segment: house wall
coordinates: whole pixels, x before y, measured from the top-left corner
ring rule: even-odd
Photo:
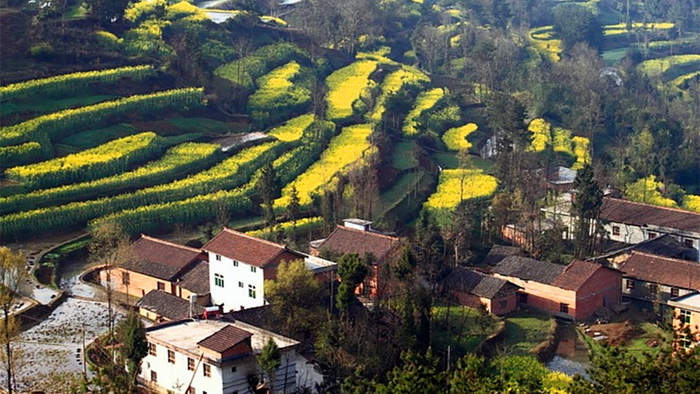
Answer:
[[[573,319],[576,319],[576,292],[532,281],[523,280],[519,278],[496,274],[494,276],[508,281],[522,288],[521,293],[528,294],[528,299],[526,304],[518,304],[522,306],[528,306],[543,310],[556,315]],[[561,313],[560,308],[562,303],[568,304],[569,313]]]
[[[170,282],[149,276],[136,272],[126,270],[119,268],[111,269],[111,281],[112,289],[119,292],[128,294],[135,297],[142,297],[150,291],[158,289],[158,283],[162,284],[164,290],[178,296],[177,291]],[[103,286],[107,286],[107,270],[100,270],[100,282]],[[123,272],[129,272],[129,285],[123,283]]]
[[[198,394],[205,391],[208,393],[223,393],[223,384],[222,369],[214,364],[208,363],[206,358],[199,362],[199,358],[194,355],[188,355],[181,352],[176,349],[169,348],[175,352],[175,363],[169,363],[167,351],[169,347],[159,344],[155,344],[156,348],[156,356],[148,355],[143,359],[140,377],[151,388],[160,393],[167,393],[168,391],[176,393],[185,393],[189,382],[192,378],[192,386]],[[189,356],[195,360],[195,371],[188,370],[187,365],[187,360]],[[211,377],[205,377],[203,371],[205,362],[211,366]],[[151,381],[151,370],[157,373],[157,383]]]
[[[673,310],[673,326],[678,338],[685,335],[688,335],[688,329],[690,332],[691,343],[689,347],[690,348],[697,346],[700,341],[700,311],[688,308],[684,308],[676,306]],[[690,311],[690,323],[685,323],[680,320],[681,310]],[[679,342],[677,345],[682,346]]]
[[[211,302],[216,305],[223,304],[223,312],[242,310],[244,308],[251,308],[264,305],[264,283],[265,275],[263,269],[239,261],[236,267],[232,259],[209,252],[210,275],[209,279],[210,283]],[[224,287],[216,285],[216,274],[222,275],[224,280]],[[251,286],[253,286],[255,291],[255,298],[250,295]]]
[[[491,299],[470,294],[459,291],[455,291],[453,294],[460,305],[467,306],[473,308],[479,308],[483,305],[485,305],[488,312],[497,315],[503,315],[513,311],[517,308],[517,293],[514,292],[507,296]]]
[[[665,304],[669,299],[686,295],[695,291],[692,289],[678,288],[678,295],[672,295],[671,292],[674,287],[672,286],[657,284],[658,290],[658,294],[654,294],[651,290],[654,283],[639,280],[629,277],[624,277],[623,275],[621,285],[621,294],[626,297],[630,297],[652,302],[657,301],[661,302]],[[627,282],[632,280],[634,288],[630,289]]]
[[[596,271],[577,291],[576,307],[575,308],[576,312],[575,319],[582,320],[589,318],[602,306],[609,307],[620,304],[621,300],[621,280],[622,276],[621,272],[609,269],[601,268]]]

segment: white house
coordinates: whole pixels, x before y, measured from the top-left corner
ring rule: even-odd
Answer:
[[[139,377],[142,383],[154,391],[162,393],[217,394],[234,394],[251,392],[249,376],[262,376],[256,359],[268,339],[272,338],[279,348],[281,355],[281,363],[275,373],[274,392],[296,392],[296,365],[298,356],[297,349],[299,342],[245,323],[216,320],[183,320],[163,324],[147,328],[148,354],[143,360]]]
[[[265,304],[264,280],[276,280],[278,265],[284,261],[303,260],[308,268],[313,271],[317,279],[324,281],[335,279],[336,264],[329,261],[287,248],[286,246],[226,228],[202,248],[208,254],[209,262],[209,276],[212,305],[222,305],[225,312],[261,306]]]
[[[695,260],[700,262],[700,253],[696,253],[700,248],[700,213],[639,203],[615,198],[605,197],[600,211],[600,222],[609,240],[630,244],[636,244],[666,234],[670,235],[687,247],[695,250]],[[558,220],[568,227],[568,236],[574,234],[574,221],[570,213],[570,202],[561,202],[555,206],[542,209],[548,218]]]

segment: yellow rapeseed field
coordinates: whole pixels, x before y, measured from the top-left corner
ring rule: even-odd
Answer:
[[[283,125],[275,128],[270,131],[268,135],[276,138],[281,141],[285,142],[298,141],[303,135],[304,130],[312,124],[314,120],[314,114],[306,114],[292,119],[288,121]]]
[[[528,127],[528,130],[533,133],[533,137],[531,145],[528,149],[529,151],[540,152],[545,150],[546,146],[552,144],[552,140],[551,125],[545,120],[541,118],[536,118],[531,121]]]
[[[466,169],[447,169],[440,172],[439,182],[438,187],[436,192],[430,196],[425,205],[428,209],[435,210],[453,210],[461,201],[475,198],[491,196],[495,192],[497,185],[497,179],[491,175],[484,174],[482,170]]]
[[[463,126],[450,129],[446,131],[442,137],[443,141],[449,150],[453,150],[457,151],[465,149],[469,149],[472,145],[467,139],[469,135],[478,129],[478,126],[474,123],[469,123]]]
[[[413,136],[418,133],[417,124],[417,119],[423,111],[431,109],[445,94],[444,90],[441,88],[435,88],[430,90],[421,92],[416,99],[413,107],[406,117],[403,127],[404,134],[408,136]]]
[[[327,97],[328,106],[327,115],[330,120],[341,120],[351,117],[353,113],[352,107],[352,103],[359,98],[362,91],[368,84],[368,79],[371,73],[376,69],[378,62],[370,60],[361,60],[353,63],[332,73],[326,80],[329,90]]]
[[[391,73],[385,77],[380,87],[381,92],[376,102],[374,111],[369,116],[369,120],[375,122],[380,121],[385,109],[386,100],[393,94],[399,91],[404,84],[424,82],[428,82],[429,78],[423,73],[413,68],[403,67],[398,70]]]

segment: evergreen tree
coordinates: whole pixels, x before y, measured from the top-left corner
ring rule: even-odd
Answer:
[[[258,363],[263,372],[267,376],[270,392],[274,393],[275,373],[276,369],[281,365],[281,352],[275,341],[270,337],[264,345],[258,358]]]
[[[576,237],[575,248],[575,256],[581,259],[593,251],[596,235],[596,222],[599,216],[603,200],[603,192],[595,181],[592,167],[587,164],[580,170],[579,170],[572,186],[576,191],[574,199],[572,203],[571,212],[576,219],[575,230]]]
[[[272,163],[269,163],[262,168],[260,178],[256,186],[257,192],[261,197],[264,209],[266,223],[268,227],[272,227],[276,224],[274,208],[274,201],[279,185],[278,186],[279,180],[272,166]]]

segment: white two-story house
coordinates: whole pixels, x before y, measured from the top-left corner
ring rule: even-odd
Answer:
[[[208,253],[209,263],[209,276],[211,296],[211,303],[215,305],[223,305],[223,311],[226,312],[265,305],[264,281],[276,279],[277,266],[283,261],[306,260],[308,255],[287,248],[286,246],[229,229],[225,228],[201,249]]]
[[[166,323],[147,328],[148,354],[143,360],[139,377],[142,383],[151,390],[160,393],[217,394],[239,394],[252,392],[250,376],[256,376],[259,383],[266,378],[262,377],[257,358],[268,339],[272,339],[280,350],[281,362],[274,375],[274,392],[296,392],[296,367],[298,356],[297,350],[299,342],[245,323],[216,320],[193,320],[189,319]],[[270,382],[265,382],[265,387],[270,388]]]

